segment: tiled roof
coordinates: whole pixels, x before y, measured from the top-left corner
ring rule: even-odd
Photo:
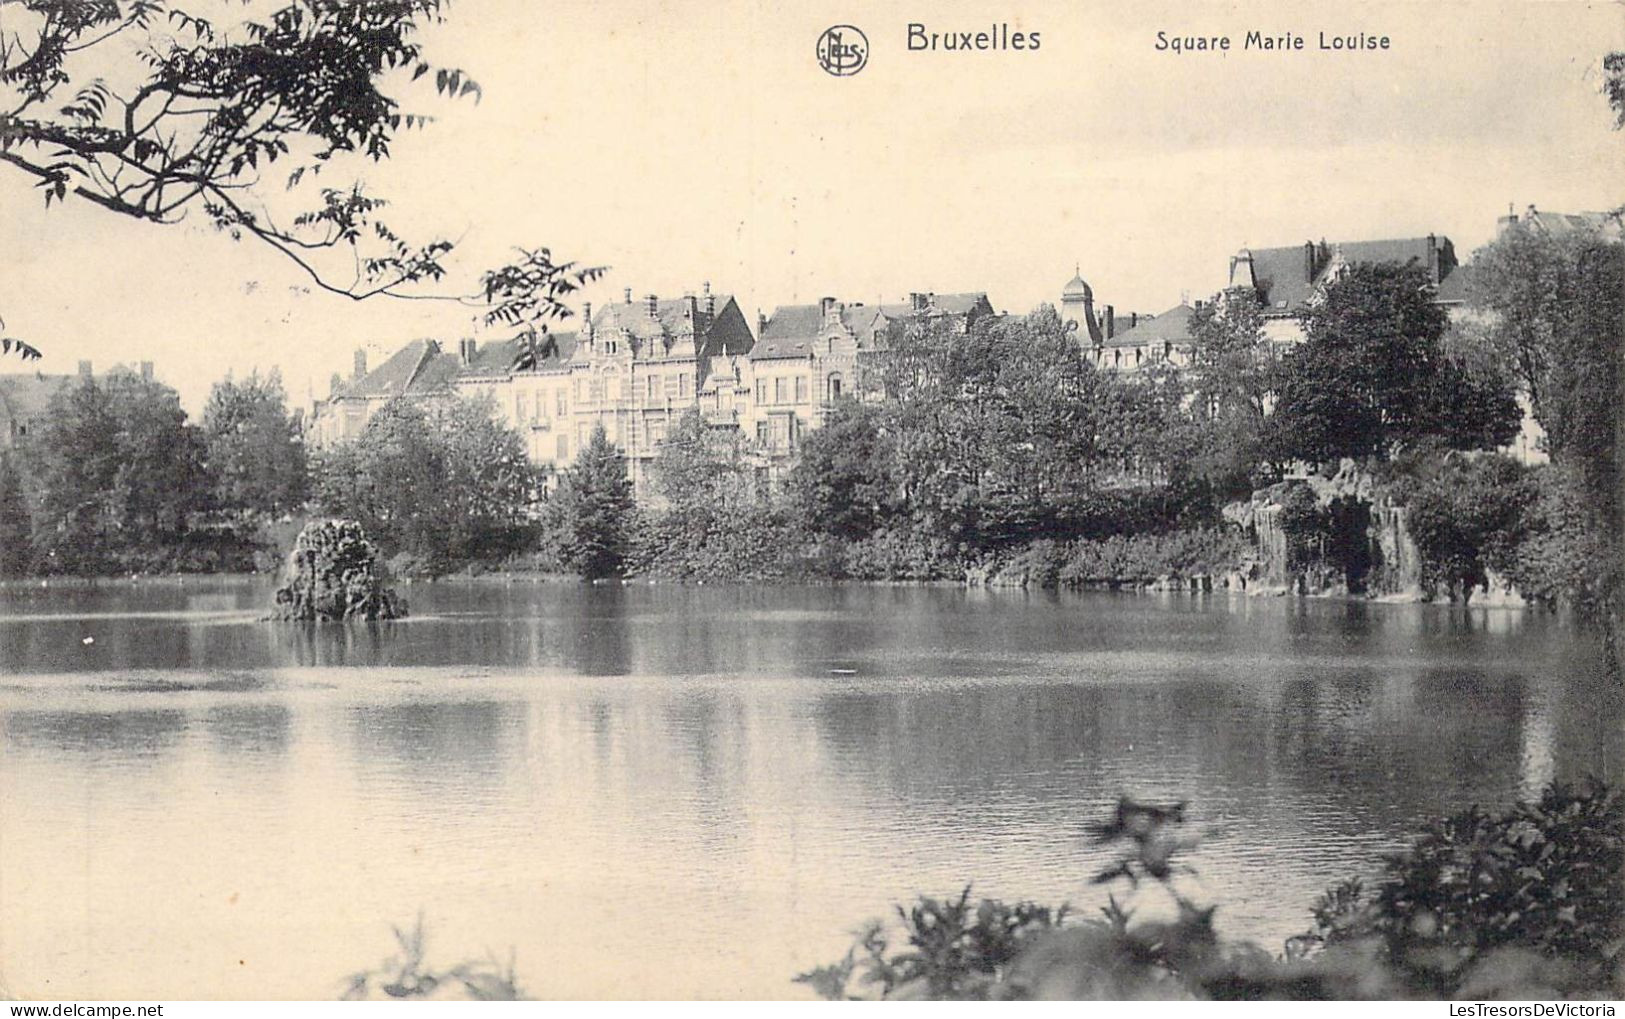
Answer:
[[[516,359],[523,345],[519,339],[482,343],[477,346],[474,357],[468,366],[458,365],[457,376],[463,378],[476,378],[488,376],[505,376],[512,371]],[[546,370],[564,367],[576,350],[578,336],[577,332],[550,332],[537,338],[537,346],[543,357],[534,370]]]
[[[372,399],[387,399],[404,395],[415,382],[426,361],[431,361],[441,354],[438,342],[428,339],[418,339],[408,343],[377,367],[359,378],[345,381],[335,398]]]
[[[1312,246],[1313,272],[1310,265],[1311,245],[1250,250],[1253,274],[1266,314],[1287,315],[1299,312],[1325,281],[1328,269],[1340,259],[1345,263],[1394,263],[1428,265],[1430,239],[1437,249],[1442,284],[1455,268],[1454,249],[1447,237],[1438,236],[1413,238],[1347,242],[1328,245],[1324,241]]]
[[[824,326],[825,317],[821,304],[780,306],[768,320],[750,356],[754,360],[807,357]],[[853,333],[860,345],[866,347],[883,341],[891,323],[906,321],[918,317],[912,302],[876,305],[853,304],[842,307],[840,313],[842,324]],[[985,292],[931,294],[925,313],[926,317],[950,317],[963,316],[988,307]]]
[[[1456,304],[1465,302],[1474,270],[1472,264],[1457,267],[1441,281],[1435,298],[1436,302],[1443,304]]]
[[[1184,343],[1189,341],[1189,323],[1194,313],[1194,308],[1182,303],[1156,315],[1141,319],[1139,324],[1104,341],[1102,346],[1111,347],[1153,345],[1165,342]]]
[[[1621,238],[1625,226],[1619,212],[1556,213],[1540,211],[1531,208],[1525,215],[1524,224],[1532,224],[1547,233],[1556,236],[1566,235],[1586,230],[1597,230],[1607,237],[1617,240]]]
[[[733,300],[729,294],[714,293],[706,296],[656,300],[654,317],[650,317],[648,300],[644,298],[605,305],[598,309],[591,320],[594,331],[619,330],[642,341],[687,336],[697,332],[703,338]],[[707,321],[706,308],[708,299],[714,303],[715,311]],[[696,319],[691,321],[691,308]]]

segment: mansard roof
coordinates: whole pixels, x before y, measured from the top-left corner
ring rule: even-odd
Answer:
[[[1165,311],[1149,317],[1142,317],[1136,325],[1104,341],[1101,345],[1107,347],[1123,347],[1154,346],[1165,342],[1178,343],[1189,343],[1189,324],[1195,310],[1191,305],[1181,303]]]
[[[1251,256],[1253,282],[1267,315],[1282,316],[1298,313],[1325,283],[1329,272],[1338,264],[1395,262],[1402,265],[1419,264],[1425,268],[1430,267],[1430,249],[1436,253],[1441,285],[1456,268],[1455,249],[1447,237],[1436,235],[1429,237],[1343,242],[1328,245],[1325,241],[1289,247],[1254,249],[1244,253]]]

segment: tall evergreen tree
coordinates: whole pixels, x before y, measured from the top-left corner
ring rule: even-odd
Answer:
[[[621,576],[630,546],[634,509],[632,488],[623,456],[609,441],[603,426],[596,427],[588,444],[582,448],[574,464],[564,474],[551,501],[552,519],[562,564],[588,580]]]

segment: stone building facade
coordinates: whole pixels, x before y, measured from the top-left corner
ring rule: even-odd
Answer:
[[[759,340],[749,357],[751,395],[748,431],[758,450],[773,458],[790,454],[804,433],[819,426],[835,402],[844,397],[868,398],[876,395],[879,381],[876,370],[890,339],[900,330],[913,327],[944,327],[963,334],[994,312],[985,292],[940,294],[914,292],[907,303],[866,305],[824,297],[818,304],[782,306],[759,321]]]
[[[700,294],[665,300],[655,295],[637,299],[626,289],[623,301],[594,309],[587,304],[579,331],[545,334],[530,344],[516,340],[481,345],[473,339],[460,340],[454,352],[433,340],[414,340],[369,373],[363,353],[357,352],[356,373],[348,382],[335,381],[333,394],[314,408],[310,437],[315,446],[357,437],[374,412],[392,399],[437,401],[456,396],[489,401],[494,416],[521,435],[533,464],[561,469],[571,463],[599,425],[627,456],[633,482],[641,492],[647,489],[649,465],[670,428],[687,409],[700,410],[712,421],[739,428],[746,407],[739,398],[747,387],[740,374],[755,340],[733,297],[712,292],[708,282]]]

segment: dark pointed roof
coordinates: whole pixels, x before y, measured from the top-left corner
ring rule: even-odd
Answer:
[[[882,344],[894,323],[920,318],[959,317],[992,310],[984,291],[950,294],[927,294],[924,313],[917,311],[912,303],[866,305],[861,303],[839,306],[840,323],[851,332],[861,347],[871,348]],[[809,356],[813,343],[823,330],[826,316],[821,304],[779,306],[767,321],[755,347],[750,353],[752,361]]]
[[[1189,343],[1189,323],[1194,313],[1194,307],[1182,303],[1151,317],[1142,317],[1138,324],[1104,341],[1103,347],[1131,347],[1145,345],[1154,346],[1165,342],[1180,343]]]

